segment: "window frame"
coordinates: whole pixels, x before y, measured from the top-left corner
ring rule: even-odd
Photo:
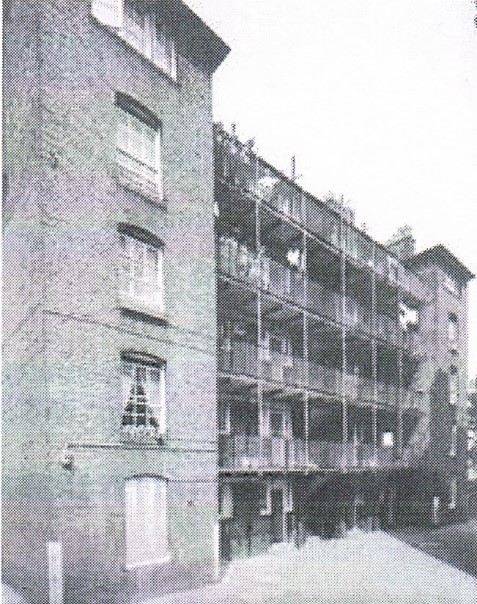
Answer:
[[[167,478],[162,476],[140,475],[125,479],[125,566],[128,570],[140,567],[164,564],[171,559],[168,526],[168,499]],[[163,548],[160,543],[161,537],[165,542]],[[151,485],[153,486],[152,492],[147,492]],[[154,545],[159,550],[155,554]],[[157,541],[153,542],[154,535]],[[159,507],[160,513],[156,513]],[[156,530],[152,530],[151,524]]]
[[[164,315],[165,311],[164,255],[164,242],[152,234],[127,224],[119,224],[118,229],[121,258],[120,293],[127,306],[132,305],[135,309],[139,306],[141,310],[148,310],[160,315]],[[155,267],[152,272],[148,256],[152,252],[156,254]],[[139,262],[141,275],[136,277],[135,273],[138,263],[137,251],[142,257]],[[144,289],[143,294],[135,289]]]
[[[221,520],[230,519],[234,518],[233,493],[232,483],[224,483],[219,486],[219,516]]]
[[[166,23],[159,20],[156,12],[149,6],[149,10],[143,10],[147,3],[134,2],[130,0],[91,0],[91,13],[99,22],[108,27],[131,48],[165,75],[173,82],[177,82],[178,61],[177,44],[177,37]],[[142,18],[142,23],[139,23],[139,18],[134,24],[134,14]]]
[[[132,438],[145,436],[152,439],[164,437],[167,431],[166,412],[166,364],[164,360],[136,353],[128,352],[121,355],[122,406],[121,411],[121,434]],[[142,414],[127,411],[129,405],[136,406],[144,404],[135,402],[133,397],[143,396],[137,392],[139,385],[144,386],[144,382],[140,382],[139,370],[145,371],[145,394],[146,400],[144,414],[146,423],[151,418],[155,420],[156,425],[140,424],[134,422],[134,417]],[[152,401],[148,398],[155,388],[159,398],[157,402]],[[154,371],[159,377],[155,386],[150,387],[153,381],[152,377]],[[131,417],[133,423],[124,423],[126,417]],[[129,371],[125,368],[129,365]]]
[[[145,196],[156,198],[160,202],[164,202],[163,170],[162,159],[162,143],[163,137],[161,121],[153,113],[130,96],[120,92],[116,92],[115,97],[116,121],[116,161],[120,181],[128,187]]]
[[[457,406],[459,402],[459,392],[460,388],[458,368],[456,366],[452,365],[449,370],[449,404],[452,406]]]

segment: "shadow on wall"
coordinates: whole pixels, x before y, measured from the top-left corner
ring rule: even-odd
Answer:
[[[1,584],[1,602],[4,604],[29,604],[29,601],[9,586],[5,584]]]

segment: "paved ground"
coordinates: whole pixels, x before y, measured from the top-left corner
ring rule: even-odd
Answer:
[[[405,528],[392,532],[391,534],[433,556],[464,571],[477,577],[477,518],[465,523],[446,526],[434,529]]]
[[[310,539],[302,549],[297,550],[291,545],[276,546],[270,553],[232,564],[221,584],[196,591],[150,600],[146,604],[357,604],[477,604],[477,579],[385,533],[363,533],[353,530],[346,539],[321,541],[317,538]]]

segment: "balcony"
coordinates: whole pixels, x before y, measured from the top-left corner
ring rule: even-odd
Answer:
[[[342,469],[346,464],[346,452],[342,443],[338,442],[313,441],[309,441],[309,464],[324,469]]]
[[[258,287],[260,276],[260,266],[257,255],[251,250],[244,245],[240,244],[232,238],[226,237],[220,237],[219,244],[219,270],[225,274],[232,277],[251,284]]]
[[[335,292],[312,280],[308,280],[307,286],[308,290],[307,303],[309,310],[319,315],[336,322],[341,321],[342,311],[342,304],[341,297]]]
[[[378,337],[392,344],[396,345],[398,340],[398,325],[397,316],[395,320],[387,315],[382,314],[378,314],[376,318],[377,332]]]
[[[344,321],[348,329],[361,331],[367,334],[371,334],[371,318],[370,311],[353,299],[346,296],[345,303],[345,314]]]
[[[397,406],[398,394],[398,389],[395,385],[386,383],[385,382],[377,381],[377,404],[382,406],[393,407]]]
[[[301,358],[283,354],[277,351],[266,351],[261,363],[262,369],[262,378],[266,380],[297,387],[306,387],[306,368],[304,360]]]
[[[217,129],[215,150],[216,176],[237,188],[261,200],[279,212],[303,225],[309,232],[336,249],[341,249],[340,216],[325,204],[307,193],[256,155],[251,149],[223,131]],[[397,261],[397,277],[390,269],[390,256],[383,247],[378,245],[351,224],[345,222],[343,234],[343,242],[347,257],[364,266],[373,267],[378,275],[395,285],[399,284],[404,292],[415,299],[425,300],[425,287],[419,278]]]
[[[304,216],[304,210],[301,190],[288,181],[284,179],[283,175],[273,169],[261,159],[257,157],[257,178],[251,191],[258,197],[279,212],[299,222],[303,222]]]
[[[337,369],[325,367],[313,362],[308,362],[308,368],[309,388],[323,393],[336,396],[340,394],[341,390],[341,372]]]
[[[263,289],[279,297],[284,298],[298,305],[303,305],[305,301],[305,278],[304,274],[292,269],[266,257],[262,257],[261,262],[261,284]]]
[[[219,440],[219,464],[221,468],[240,470],[257,470],[267,468],[295,468],[304,467],[306,459],[305,448],[305,443],[303,439],[252,435],[237,435],[221,434]]]
[[[218,357],[218,366],[219,370],[225,373],[254,378],[258,377],[258,364],[259,354],[258,347],[250,342],[245,340],[236,340],[232,341],[225,339],[221,344]]]
[[[338,442],[310,440],[308,444],[308,464],[306,458],[306,445],[304,439],[267,436],[249,435],[220,434],[219,439],[219,467],[228,470],[251,471],[262,471],[266,469],[278,469],[299,470],[308,467],[330,470],[392,468],[406,465],[409,455],[408,449],[404,449],[403,456],[399,459],[395,457],[395,447],[375,447],[370,443],[357,443],[349,442],[345,444]]]

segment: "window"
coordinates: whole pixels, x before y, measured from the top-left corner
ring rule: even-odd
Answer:
[[[457,350],[458,334],[458,326],[457,317],[454,313],[450,313],[448,317],[448,336],[449,348],[452,352]]]
[[[162,187],[160,122],[151,112],[137,103],[131,97],[117,92],[116,96],[117,116],[117,162],[120,169],[120,176],[125,179],[129,185],[134,185],[143,193],[152,193],[162,199],[163,194]]]
[[[151,238],[151,242],[147,242],[145,233],[143,240],[125,232],[120,232],[120,239],[123,264],[122,287],[122,294],[128,299],[136,301],[161,313],[164,313],[163,255],[163,249],[158,240]]]
[[[293,490],[292,483],[288,482],[285,489],[284,490],[284,512],[289,513],[293,512],[294,501],[293,496]]]
[[[456,367],[452,366],[450,369],[449,380],[449,403],[452,405],[458,405],[459,391],[458,372]]]
[[[392,448],[394,445],[394,433],[392,432],[383,432],[382,435],[382,447],[387,448]]]
[[[122,361],[123,397],[122,432],[129,437],[138,437],[143,436],[157,438],[164,434],[166,426],[165,413],[165,363],[161,361],[142,361],[125,357]]]
[[[460,295],[460,288],[458,282],[451,276],[446,274],[444,277],[444,281],[443,284],[445,289],[451,293],[455,295]]]
[[[260,484],[260,515],[271,515],[271,485],[269,480]]]
[[[175,80],[177,76],[177,61],[175,40],[164,24],[159,21],[155,12],[148,3],[130,0],[93,0],[91,9],[93,15],[102,23],[114,28],[119,36],[141,54]]]
[[[451,428],[451,442],[449,454],[451,456],[456,456],[457,452],[457,426],[455,423]]]
[[[449,492],[449,503],[448,505],[449,509],[455,509],[457,504],[457,477],[456,479],[455,477],[451,479]]]
[[[388,257],[388,276],[389,280],[393,283],[398,283],[399,281],[399,264],[394,258]]]
[[[222,519],[227,519],[233,517],[233,497],[232,484],[226,483],[221,485],[219,489],[219,514]]]
[[[154,564],[165,562],[169,559],[167,529],[167,484],[164,478],[143,476],[126,480],[125,494],[126,566],[130,568],[136,566]]]
[[[230,407],[230,402],[224,402],[219,404],[219,434],[230,434],[231,430]]]

